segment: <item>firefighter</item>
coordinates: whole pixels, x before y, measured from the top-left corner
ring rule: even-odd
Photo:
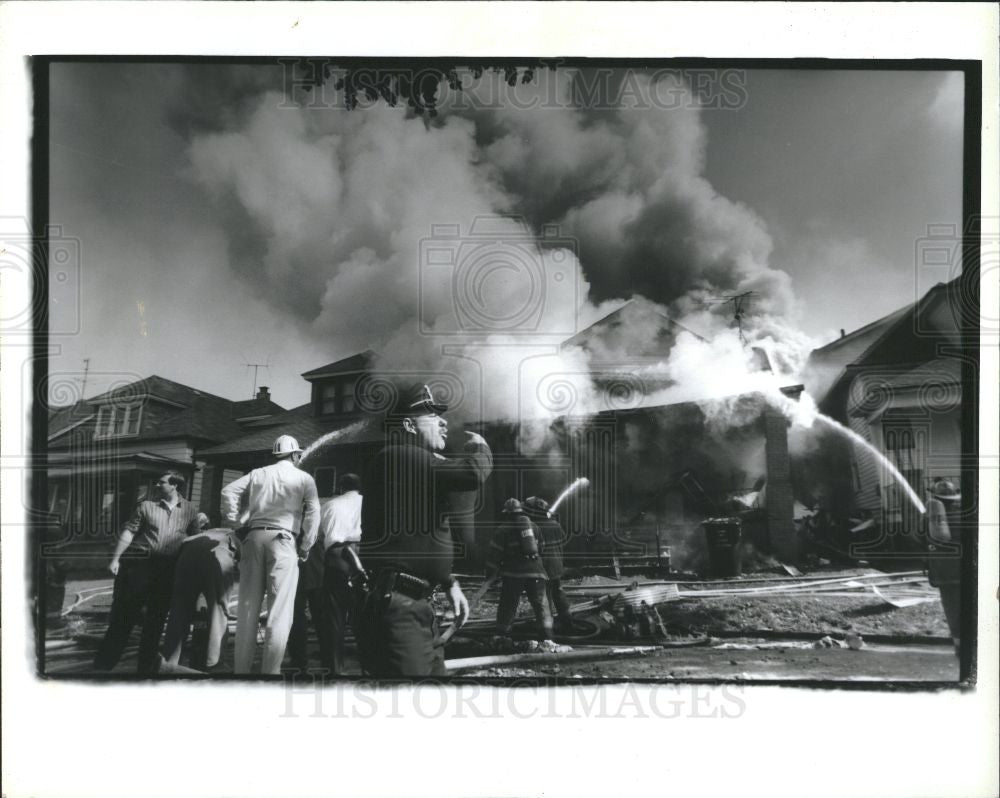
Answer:
[[[542,560],[543,545],[539,537],[538,529],[525,513],[523,506],[515,497],[506,501],[502,510],[504,518],[492,541],[487,568],[487,579],[491,581],[499,576],[503,579],[497,615],[497,630],[500,635],[509,635],[519,604],[522,593],[526,593],[535,614],[541,641],[553,638],[552,618],[545,590],[547,576]]]
[[[537,526],[542,544],[541,559],[548,578],[546,585],[547,596],[550,603],[556,610],[556,630],[563,632],[572,632],[573,626],[568,599],[562,587],[562,578],[564,573],[563,552],[566,536],[556,517],[549,512],[549,504],[544,499],[532,496],[524,501],[524,510],[527,515]]]
[[[946,479],[937,479],[931,487],[927,503],[927,516],[929,539],[928,573],[930,584],[939,588],[941,600],[957,656],[960,652],[961,528],[960,510],[961,504],[961,495],[952,482]]]

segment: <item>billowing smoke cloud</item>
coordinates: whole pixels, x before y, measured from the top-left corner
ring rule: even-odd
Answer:
[[[518,104],[478,107],[476,95],[492,77],[461,95],[449,94],[432,122],[380,104],[360,110],[293,107],[280,92],[263,92],[250,112],[224,130],[195,134],[190,149],[192,173],[229,213],[231,267],[321,341],[329,340],[331,360],[371,347],[380,354],[379,370],[391,376],[445,375],[460,418],[543,420],[563,410],[541,384],[555,374],[574,395],[576,411],[602,409],[589,374],[590,351],[558,345],[595,317],[638,295],[709,339],[678,335],[670,358],[643,367],[679,386],[658,397],[680,401],[732,391],[733,381],[721,373],[720,358],[747,376],[753,372],[724,307],[707,301],[724,294],[755,291],[743,324],[752,341],[771,347],[773,364],[789,374],[797,369],[801,341],[791,340],[784,317],[795,309],[788,276],[767,266],[772,242],[761,220],[749,208],[720,196],[703,176],[707,140],[696,103],[678,78],[665,77],[672,96],[686,100],[668,108],[640,108],[635,97],[665,88],[635,75],[633,91],[613,108],[582,108],[573,104],[573,71],[542,72],[534,83],[518,86]],[[602,351],[602,358],[622,357],[631,337],[648,336],[640,324],[621,335],[621,352]],[[705,382],[704,363],[722,383]]]

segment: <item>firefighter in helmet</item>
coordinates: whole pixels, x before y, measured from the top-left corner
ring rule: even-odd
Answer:
[[[502,510],[503,518],[492,542],[487,567],[487,579],[503,578],[497,616],[497,634],[505,635],[509,634],[518,609],[522,592],[526,594],[534,612],[541,640],[551,639],[553,635],[553,622],[545,590],[547,576],[542,560],[543,546],[538,529],[525,513],[521,502],[514,498],[506,500]]]
[[[961,495],[951,480],[940,478],[931,486],[926,507],[929,538],[928,573],[930,584],[939,588],[941,601],[957,655],[960,651],[961,567],[962,522],[961,515]]]
[[[562,580],[564,572],[563,555],[563,548],[566,541],[566,536],[556,516],[550,512],[549,505],[544,499],[533,496],[525,500],[524,505],[525,512],[538,529],[542,547],[542,562],[548,578],[546,586],[549,603],[554,606],[557,615],[556,628],[560,631],[567,632],[573,629],[569,601],[562,587]]]

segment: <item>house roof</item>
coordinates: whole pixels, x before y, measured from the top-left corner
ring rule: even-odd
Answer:
[[[115,399],[125,399],[130,397],[151,396],[183,405],[190,405],[195,398],[206,398],[232,404],[230,400],[196,389],[156,375],[151,376],[120,386],[84,401],[93,405],[103,404]]]
[[[96,410],[84,401],[79,401],[74,404],[62,407],[52,408],[49,411],[48,427],[50,440],[54,437],[95,418]]]
[[[301,375],[304,379],[311,381],[319,378],[368,370],[373,365],[377,355],[373,350],[369,349],[362,352],[306,372]]]
[[[923,313],[957,283],[957,279],[949,284],[938,283],[926,292],[923,297],[832,342],[811,352],[806,371],[813,375],[811,388],[820,404],[833,393],[837,385],[841,383],[848,371],[866,362],[879,346],[893,333],[908,324],[913,325],[914,315]]]
[[[218,445],[198,451],[198,455],[211,457],[235,454],[253,454],[270,451],[275,438],[279,433],[294,436],[302,448],[307,448],[322,436],[334,431],[357,427],[336,440],[338,444],[382,441],[383,436],[379,419],[359,418],[330,420],[315,416],[312,404],[308,403],[275,416],[268,420],[268,427],[260,427]]]
[[[263,416],[270,416],[279,413],[286,412],[284,408],[269,399],[254,398],[254,399],[233,402],[233,417],[237,419],[252,418]]]
[[[623,352],[641,358],[665,356],[673,345],[674,339],[679,332],[686,332],[704,341],[702,336],[661,312],[653,303],[640,298],[630,300],[620,307],[563,342],[562,347],[580,347],[588,350],[597,349],[603,345],[617,353]],[[624,334],[623,328],[628,328],[630,340],[621,340]]]
[[[220,442],[239,436],[244,430],[237,421],[250,405],[265,412],[273,407],[282,412],[280,406],[268,401],[251,400],[244,402],[236,402],[153,375],[65,407],[51,410],[49,416],[49,436],[50,440],[76,426],[86,423],[93,423],[100,406],[116,400],[124,402],[132,398],[149,397],[165,401],[178,408],[176,412],[154,426],[144,427],[140,435],[128,437],[130,441],[157,440],[168,438],[200,439],[210,442]],[[252,415],[264,414],[256,411]]]

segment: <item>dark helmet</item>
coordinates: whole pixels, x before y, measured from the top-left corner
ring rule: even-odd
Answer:
[[[501,511],[504,514],[521,514],[524,512],[524,508],[519,500],[515,498],[510,498],[505,501]]]
[[[947,479],[939,479],[935,481],[930,490],[931,494],[939,499],[947,501],[961,501],[961,494],[956,488],[953,482]]]
[[[412,417],[424,415],[440,415],[447,411],[448,407],[445,403],[436,402],[429,386],[425,384],[415,384],[401,392],[389,415],[398,418]]]
[[[540,516],[549,517],[549,505],[547,501],[539,497],[533,496],[525,500],[524,505],[525,512],[533,516]]]

